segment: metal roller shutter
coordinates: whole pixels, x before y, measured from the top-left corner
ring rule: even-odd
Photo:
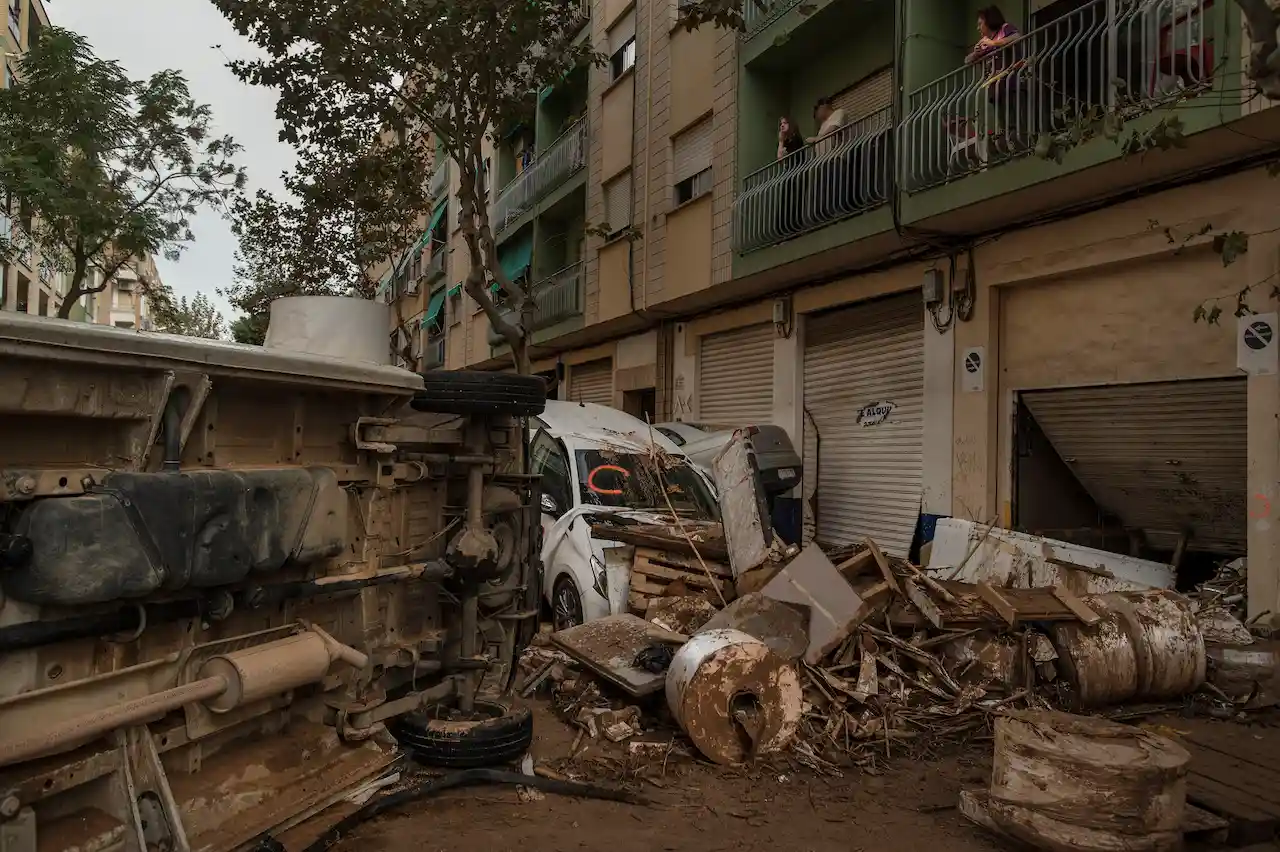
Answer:
[[[629,226],[632,222],[631,174],[627,172],[615,178],[604,186],[605,210],[605,220],[611,232],[617,232]]]
[[[614,403],[612,360],[607,358],[571,366],[569,373],[569,401],[580,402],[594,403],[612,407]]]
[[[891,106],[894,93],[892,68],[887,68],[873,74],[833,97],[833,106],[844,110],[847,124],[852,124]]]
[[[1028,391],[1019,395],[1049,441],[1099,507],[1116,515],[1126,527],[1143,530],[1152,546],[1173,549],[1182,530],[1189,531],[1188,548],[1244,555],[1247,535],[1247,381],[1244,377],[1232,378]]]
[[[608,54],[612,55],[619,51],[630,40],[636,37],[636,18],[634,8],[617,20],[607,33]]]
[[[884,551],[904,558],[908,554],[919,516],[922,486],[923,418],[923,316],[918,294],[913,293],[817,316],[806,326],[804,404],[812,416],[820,439],[817,451],[817,539],[828,544],[849,544],[871,536]]]
[[[673,138],[673,182],[678,183],[712,167],[712,122],[709,116]]]
[[[773,404],[773,352],[774,330],[770,322],[701,337],[700,345],[698,389],[698,420],[707,424],[734,427],[772,422]]]
[[[814,515],[814,500],[821,474],[818,463],[819,437],[815,424],[806,409],[803,424],[803,441],[802,458],[803,468],[802,479],[803,509],[802,540],[805,545],[811,544],[816,536],[816,519]]]

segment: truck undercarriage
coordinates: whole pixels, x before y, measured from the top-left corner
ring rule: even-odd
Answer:
[[[17,852],[92,850],[232,851],[306,821],[387,767],[397,756],[388,726],[413,749],[440,747],[434,720],[498,716],[518,651],[537,628],[537,481],[523,469],[521,417],[541,411],[542,381],[516,376],[434,373],[424,377],[398,369],[276,350],[134,332],[6,314],[0,320],[0,851]],[[506,749],[528,746],[524,723],[513,723]]]

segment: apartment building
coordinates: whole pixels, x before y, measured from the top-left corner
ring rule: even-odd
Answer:
[[[1280,611],[1280,529],[1270,517],[1280,483],[1280,399],[1272,286],[1280,275],[1280,186],[1264,166],[1276,159],[1280,112],[1255,95],[1240,71],[1249,49],[1237,6],[1225,0],[1005,0],[1000,9],[1023,37],[970,63],[980,3],[948,0],[770,0],[747,3],[745,32],[677,28],[675,0],[595,0],[583,34],[611,57],[608,67],[577,70],[540,98],[535,126],[504,130],[492,155],[499,248],[507,275],[532,281],[538,302],[536,369],[558,377],[560,398],[604,403],[663,420],[781,424],[803,448],[805,535],[839,543],[870,535],[887,550],[905,556],[930,539],[937,518],[959,516],[1179,563],[1189,581],[1226,557],[1248,556],[1252,612]],[[466,272],[445,190],[426,260],[445,254],[398,314],[421,334],[421,367],[509,369],[503,345],[458,284]],[[844,113],[841,129],[779,158],[778,120],[787,116],[807,138],[819,134],[813,106],[822,97]],[[1173,123],[1183,136],[1168,150],[1122,152],[1124,141],[1153,140]],[[1249,331],[1233,315],[1236,293],[1249,285],[1262,327]],[[1228,265],[1213,237],[1233,231],[1251,235],[1247,252]],[[1192,322],[1197,307],[1225,307],[1218,323]],[[1066,151],[1047,149],[1048,135],[1077,136]]]
[[[153,257],[147,256],[122,269],[107,283],[104,289],[84,297],[83,301],[86,311],[86,319],[91,322],[126,329],[151,330],[153,325],[150,299],[145,295],[146,285],[158,285],[161,279]],[[101,274],[95,272],[89,286],[96,287],[101,283]]]
[[[15,199],[7,199],[0,207],[0,234],[13,241],[19,252],[13,263],[0,266],[0,309],[56,317],[66,288],[64,278],[42,254],[39,247],[31,243],[32,219],[30,211],[24,211]],[[4,67],[3,86],[11,86],[16,71],[16,60],[38,36],[41,29],[50,23],[42,0],[5,0],[7,7],[7,26],[4,37]]]

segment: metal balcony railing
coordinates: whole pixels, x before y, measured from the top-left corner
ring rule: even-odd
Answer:
[[[434,199],[446,192],[449,186],[449,159],[443,159],[433,172],[429,187],[430,196]]]
[[[894,142],[891,108],[884,108],[831,134],[747,176],[734,203],[734,250],[742,253],[765,247],[879,207],[887,202],[891,188],[892,146]]]
[[[748,39],[784,14],[789,10],[799,4],[800,0],[744,0],[742,9],[744,21],[743,37]]]
[[[494,207],[492,220],[496,235],[500,234],[533,205],[561,186],[573,175],[585,167],[589,150],[587,142],[587,125],[585,119],[579,119],[543,152],[537,155],[532,164],[513,180],[500,192]]]
[[[1096,0],[1034,30],[910,94],[901,128],[902,175],[907,191],[922,190],[979,171],[991,165],[1035,151],[1058,135],[1069,136],[1090,119],[1112,114],[1130,118],[1180,98],[1192,95],[1212,85],[1215,57],[1212,22],[1207,15],[1215,0]]]
[[[9,8],[8,21],[8,25],[10,33],[14,40],[20,45],[21,41],[20,7],[16,7],[11,4]]]
[[[437,335],[428,335],[423,349],[423,369],[429,370],[442,368],[445,363],[445,349],[446,339],[442,333]]]
[[[556,272],[534,285],[532,296],[536,304],[532,320],[532,331],[537,331],[582,314],[582,284],[583,264],[575,263]],[[502,345],[507,341],[492,328],[489,333],[490,346]]]
[[[18,261],[29,269],[32,265],[33,255],[33,242],[26,230],[14,223],[11,227],[11,239]]]

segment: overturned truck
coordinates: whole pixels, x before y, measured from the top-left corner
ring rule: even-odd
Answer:
[[[537,629],[537,483],[523,466],[521,417],[541,412],[546,393],[540,379],[499,374],[427,373],[279,349],[241,346],[0,313],[0,847],[9,852],[88,850],[235,850],[314,827],[329,806],[382,772],[397,757],[396,741],[445,765],[463,766],[520,756],[531,738],[530,719],[501,701],[519,651]]]

